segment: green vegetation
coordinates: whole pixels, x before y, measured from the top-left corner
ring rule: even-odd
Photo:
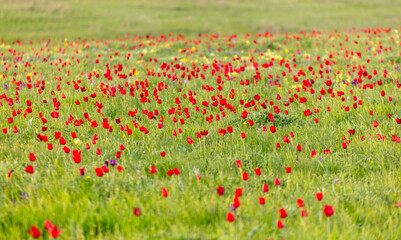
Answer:
[[[366,239],[401,239],[401,162],[400,133],[401,121],[400,46],[401,4],[390,1],[210,1],[77,1],[0,1],[0,34],[0,82],[0,239],[29,239],[39,232],[28,232],[34,225],[40,232],[40,239],[50,239],[52,234],[60,239]],[[369,29],[352,31],[352,26]],[[311,33],[312,28],[325,33]],[[320,202],[316,193],[324,194]]]
[[[124,38],[126,34],[137,35],[183,34],[187,36],[195,36],[199,33],[215,33],[234,34],[264,32],[280,33],[316,30],[326,31],[356,28],[385,27],[399,27],[401,23],[399,15],[401,11],[401,2],[389,0],[355,0],[351,1],[341,0],[337,1],[325,0],[318,1],[298,0],[270,0],[266,1],[258,0],[249,1],[235,0],[202,0],[198,1],[156,0],[123,0],[109,1],[89,0],[85,1],[71,0],[61,1],[39,0],[0,0],[0,39],[13,40],[64,39],[86,38],[105,39]]]

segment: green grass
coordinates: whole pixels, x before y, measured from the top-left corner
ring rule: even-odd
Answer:
[[[381,33],[380,42],[385,48],[392,47],[392,51],[377,54],[378,45],[374,33],[343,33],[330,37],[326,34],[313,38],[299,34],[300,40],[284,40],[283,36],[244,39],[240,34],[233,47],[228,47],[225,38],[203,40],[202,44],[186,44],[182,41],[167,42],[132,50],[132,40],[104,43],[86,42],[88,47],[83,47],[82,41],[51,43],[46,50],[43,43],[30,45],[2,45],[2,93],[14,99],[14,108],[10,109],[3,98],[0,116],[0,129],[8,128],[8,133],[0,135],[1,188],[0,239],[23,239],[28,237],[27,230],[35,224],[46,238],[43,222],[48,219],[62,230],[60,239],[141,239],[146,238],[187,239],[280,238],[291,239],[396,239],[400,237],[398,229],[401,213],[393,204],[400,201],[400,145],[390,140],[392,134],[399,134],[399,126],[394,120],[401,115],[398,104],[401,100],[396,81],[399,77],[399,70],[388,59],[399,59],[399,35],[395,29],[389,33]],[[275,56],[274,66],[269,69],[260,68],[262,79],[257,85],[240,85],[240,79],[252,79],[254,71],[250,64],[233,79],[222,84],[222,91],[217,91],[216,76],[212,77],[210,70],[202,71],[202,64],[211,65],[213,61],[232,62],[234,69],[250,61],[251,56],[260,65],[269,61]],[[321,69],[316,55],[332,62],[328,76],[333,80],[333,90],[345,92],[344,101],[339,97],[330,97],[327,93],[318,100],[320,88],[329,89],[319,77],[313,86],[316,94],[295,89],[303,84],[292,80],[293,71],[302,69],[307,75],[299,80],[315,78],[307,68]],[[162,62],[182,64],[192,70],[192,61],[207,78],[172,82],[169,78],[148,76],[147,70],[162,73],[160,67]],[[103,83],[119,86],[149,79],[149,103],[140,103],[141,91],[135,90],[135,96],[129,96],[129,87],[126,95],[102,96],[100,88]],[[350,84],[357,75],[358,69],[348,78],[346,73],[362,63],[370,75],[375,68],[379,72],[370,80],[362,76],[363,84],[371,84],[381,79],[383,83],[370,90]],[[121,173],[109,166],[111,172],[100,178],[96,176],[94,169],[103,165],[104,160],[114,159],[121,143],[126,147],[117,163],[124,168]],[[254,94],[259,94],[262,102],[267,99],[267,108],[246,108],[255,125],[245,124],[240,115],[245,109],[238,101],[252,101]],[[19,92],[20,103],[15,101],[16,86],[11,80],[27,82],[27,76],[33,76],[33,84],[38,79],[46,79],[45,91],[39,95],[36,88],[23,87]],[[226,118],[217,107],[202,107],[202,101],[209,101],[218,93],[237,109],[235,114],[225,108]],[[61,132],[71,150],[82,149],[82,161],[79,165],[72,161],[71,154],[66,154],[54,134],[57,130]],[[237,188],[242,188],[241,205],[234,213],[236,220],[232,224],[225,220]],[[175,100],[178,96],[182,109],[188,108],[191,117],[167,114],[168,110],[177,107]],[[134,67],[140,74],[119,80],[112,66],[117,64],[125,66],[121,72],[129,75]],[[277,229],[278,210],[283,207],[288,211],[284,229]],[[153,87],[162,81],[169,89],[157,92],[162,104],[157,104],[153,97]],[[341,42],[348,51],[362,52],[362,57],[343,58],[345,51],[336,46]],[[287,59],[291,65],[294,53],[297,65],[290,74],[278,59]],[[284,70],[290,75],[278,77],[281,87],[269,85],[268,74],[280,76]],[[15,49],[17,54],[24,51],[23,59],[31,64],[13,63],[13,52],[6,49]],[[296,204],[298,198],[303,198],[308,217],[302,218]],[[309,100],[301,105],[298,98],[287,107],[283,105],[294,93]],[[47,144],[36,139],[38,133],[47,136],[55,148],[51,151],[47,150]],[[50,113],[54,111],[53,98],[60,102],[59,119],[50,118]],[[334,206],[335,214],[327,219],[322,212],[324,204]],[[85,121],[82,126],[64,125],[70,116]],[[200,111],[184,97],[189,91],[196,92],[195,98]],[[80,79],[88,91],[74,90],[72,82]],[[103,76],[109,62],[114,80],[108,82]],[[276,125],[276,134],[259,130],[260,125],[267,126]],[[88,112],[92,121],[96,120],[100,127],[94,128],[83,117],[84,112]],[[234,126],[234,132],[221,137],[217,130]],[[133,120],[150,131],[146,136],[132,125]],[[141,112],[159,110],[156,120],[148,118]],[[179,176],[169,177],[165,172],[176,167],[182,172]],[[275,47],[261,55],[253,50],[264,49],[273,41]],[[32,101],[32,113],[23,116],[27,100]],[[319,109],[320,113],[307,117],[302,113],[307,109]],[[7,120],[17,108],[23,111],[8,125]],[[205,117],[220,114],[221,120],[207,123]],[[103,129],[101,123],[106,117],[114,132]],[[100,78],[93,77],[93,86],[86,74],[94,71],[100,73]],[[23,172],[28,164],[34,165],[35,171],[33,175]],[[209,136],[196,139],[196,133],[208,129]],[[342,136],[351,141],[347,150],[342,149]],[[291,132],[295,134],[288,145],[281,140]],[[226,189],[224,196],[218,196],[215,189],[220,185]],[[120,125],[133,129],[132,136],[120,130]],[[133,207],[140,207],[143,214],[137,218],[133,213]],[[103,103],[102,116],[96,111],[95,102]],[[193,54],[182,52],[185,46],[198,49]],[[315,199],[315,192],[323,192],[324,196],[322,203]],[[82,98],[96,92],[97,98],[84,102]],[[186,119],[184,125],[172,121],[173,116]],[[354,96],[364,103],[353,110]],[[212,92],[201,89],[203,84],[213,86],[216,90]],[[75,143],[69,134],[75,132],[82,143]],[[161,114],[165,121],[162,130],[157,127]],[[132,119],[127,112],[138,108],[138,114]],[[249,172],[249,181],[242,181],[242,171]],[[162,186],[168,190],[169,198],[161,197]],[[264,182],[271,188],[268,194],[261,191]],[[30,152],[35,153],[37,160],[31,163],[28,158]],[[63,63],[72,63],[58,70],[58,58]],[[152,175],[148,172],[151,164],[159,171]],[[232,61],[234,50],[243,61]],[[259,205],[258,197],[266,197],[266,205]],[[86,168],[85,176],[80,176],[78,170],[81,166]],[[236,91],[234,99],[227,98],[232,88]],[[254,168],[261,168],[262,176],[254,175]],[[274,186],[274,178],[280,178],[282,186]],[[377,133],[387,136],[387,140],[377,140]],[[282,111],[276,115],[270,101]],[[348,135],[347,130],[356,128],[355,136]],[[92,141],[94,134],[98,134],[99,139],[94,146]],[[293,167],[291,175],[284,172],[287,166]],[[352,107],[349,113],[341,109],[343,105]],[[379,122],[379,128],[372,128],[373,119]],[[11,169],[15,171],[9,180],[5,177]],[[237,168],[235,162],[242,159],[243,167]],[[180,128],[184,131],[176,136],[171,133]],[[187,136],[195,140],[193,145],[187,144]],[[54,77],[61,79],[59,92]],[[49,121],[42,124],[39,112]],[[317,150],[317,157],[310,157],[311,150]],[[332,154],[323,155],[323,149],[330,149]],[[18,126],[19,133],[12,133],[13,126]],[[96,148],[101,148],[102,155],[95,155]],[[302,145],[302,153],[295,150],[298,144]],[[340,84],[341,79],[349,81],[349,85]],[[270,121],[268,114],[273,112],[274,122]],[[85,150],[85,143],[90,143],[91,150]],[[33,54],[43,48],[39,58]],[[158,62],[149,62],[149,58],[159,58]],[[66,47],[65,53],[59,52],[59,47]],[[341,54],[329,59],[329,53]],[[240,133],[247,133],[246,139],[241,139]],[[306,60],[308,55],[315,56],[312,61]],[[382,76],[384,69],[388,71],[386,78]],[[42,132],[42,126],[47,126],[49,130]],[[162,151],[166,151],[166,157],[159,156]],[[9,84],[9,89],[3,89],[3,84]],[[121,124],[116,124],[116,118],[121,118]],[[380,96],[381,91],[387,92],[385,97]],[[206,44],[207,40],[210,44],[210,54]],[[278,141],[282,148],[275,148]],[[130,52],[131,59],[124,58]],[[176,56],[177,61],[167,59]],[[277,93],[283,98],[277,101]],[[74,105],[78,99],[82,104]],[[49,60],[42,63],[42,57]]]
[[[213,0],[191,1],[163,0],[147,1],[143,0],[133,1],[124,0],[112,1],[97,1],[93,0],[83,1],[73,0],[59,1],[37,0],[27,0],[11,1],[1,0],[0,17],[0,38],[9,41],[17,40],[60,39],[74,39],[78,37],[99,38],[107,39],[122,38],[128,34],[137,35],[181,34],[195,36],[199,33],[217,33],[232,34],[266,32],[280,33],[316,30],[326,31],[355,28],[380,27],[399,27],[401,23],[399,16],[401,9],[401,2],[386,0],[375,0],[331,1],[327,0],[317,1],[299,0],[267,1]]]

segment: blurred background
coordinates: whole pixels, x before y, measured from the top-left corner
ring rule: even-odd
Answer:
[[[0,0],[0,39],[8,40],[22,40],[57,39],[84,37],[99,39],[105,39],[124,38],[127,34],[138,35],[182,34],[186,36],[192,36],[201,33],[220,33],[224,34],[261,33],[268,31],[274,33],[280,33],[316,30],[330,31],[335,29],[339,30],[352,28],[381,27],[401,27],[401,0],[253,0],[249,1],[239,0],[97,0],[67,0],[63,1],[47,0]]]

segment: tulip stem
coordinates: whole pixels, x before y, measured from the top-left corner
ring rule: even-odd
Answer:
[[[328,217],[326,220],[326,226],[327,240],[329,238],[330,234],[330,222]]]

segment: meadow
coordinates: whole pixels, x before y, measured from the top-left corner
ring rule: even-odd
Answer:
[[[400,239],[401,201],[401,143],[400,23],[396,17],[397,4],[393,5],[371,1],[365,2],[366,12],[357,11],[361,4],[356,1],[352,4],[308,1],[269,2],[265,8],[271,9],[271,28],[263,16],[267,10],[238,1],[190,2],[164,1],[171,9],[171,25],[162,20],[168,12],[143,2],[123,2],[115,8],[105,2],[84,2],[78,9],[75,2],[11,1],[0,10],[2,39],[0,48],[0,239],[366,239]],[[326,16],[316,27],[306,21],[295,26],[292,22],[303,18],[301,9]],[[194,9],[201,7],[215,11],[211,6],[221,6],[225,13],[216,16],[219,26]],[[125,25],[118,21],[130,10],[153,19],[141,25],[127,19]],[[341,13],[356,21],[350,22],[340,16],[338,21],[332,21],[339,13],[323,7],[333,4],[348,11]],[[384,14],[382,20],[363,21],[361,14]],[[249,21],[239,21],[231,12],[238,13],[240,8]],[[295,12],[287,19],[280,19],[280,9]],[[101,10],[108,11],[105,18],[95,14]],[[185,21],[189,14],[194,18]]]

